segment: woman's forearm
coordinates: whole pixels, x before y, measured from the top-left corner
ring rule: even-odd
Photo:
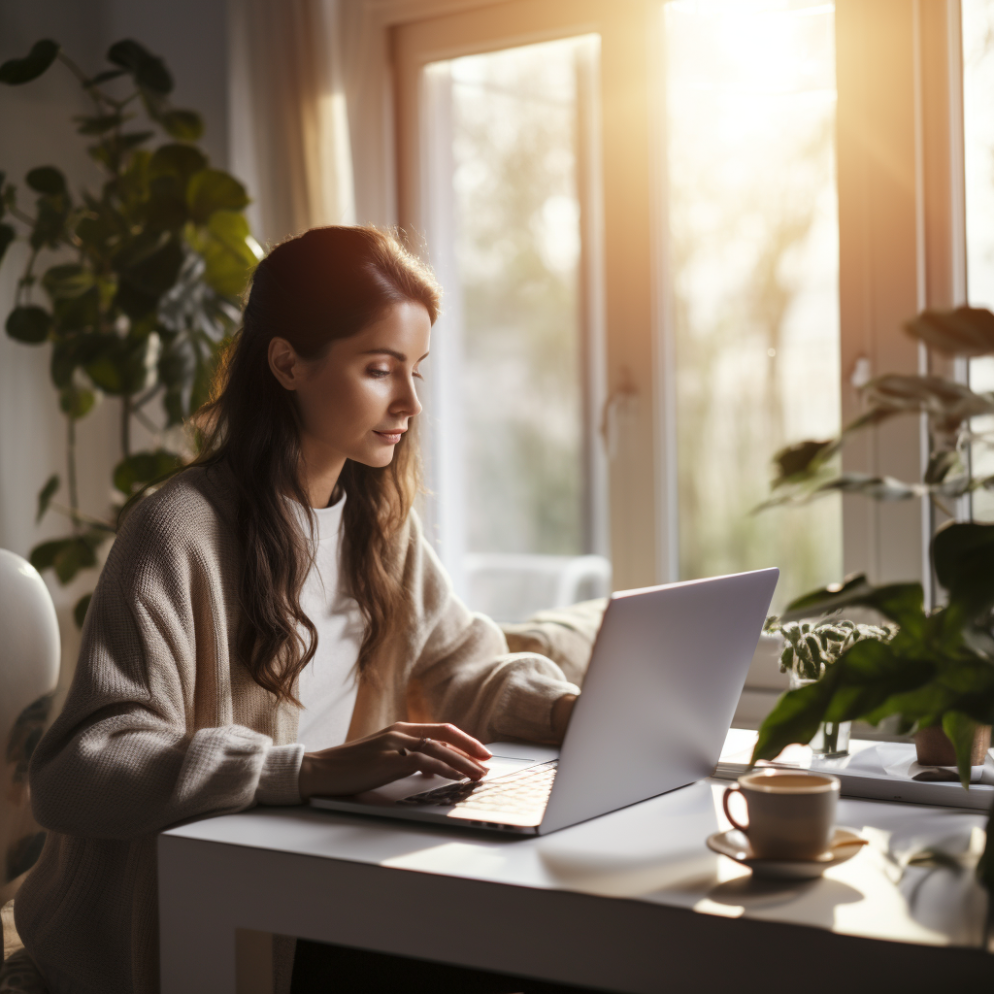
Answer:
[[[269,803],[296,801],[296,763],[284,762],[285,770],[266,771],[269,754],[291,752],[287,747],[273,747],[271,738],[246,727],[234,725],[203,729],[188,737],[183,730],[153,719],[145,709],[122,710],[118,714],[82,726],[62,740],[55,736],[42,740],[35,752],[30,769],[33,808],[38,822],[49,830],[81,837],[132,839],[152,834],[178,821],[207,814],[242,810],[257,802],[260,782],[270,771],[269,787]]]

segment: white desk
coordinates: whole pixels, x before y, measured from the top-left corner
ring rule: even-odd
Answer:
[[[817,882],[775,883],[753,880],[746,869],[705,849],[706,835],[728,826],[719,810],[724,783],[709,780],[543,838],[506,838],[294,808],[262,809],[200,821],[167,831],[158,839],[163,994],[244,994],[268,988],[261,969],[235,971],[235,929],[277,933],[623,992],[750,990],[772,981],[771,991],[795,986],[811,992],[918,990],[930,982],[987,981],[994,975],[994,958],[981,951],[986,899],[970,873],[900,866],[924,845],[976,846],[985,816],[966,811],[853,800],[840,801],[839,822],[865,832],[873,844]]]

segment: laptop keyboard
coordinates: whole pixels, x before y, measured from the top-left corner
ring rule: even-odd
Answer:
[[[472,809],[484,815],[493,814],[495,822],[499,822],[501,815],[514,815],[521,818],[536,815],[536,824],[540,821],[551,792],[558,762],[555,760],[495,778],[476,782],[467,780],[449,784],[410,796],[397,803],[411,805],[423,805],[454,806],[458,809]]]

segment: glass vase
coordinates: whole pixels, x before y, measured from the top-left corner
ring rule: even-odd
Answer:
[[[814,754],[822,758],[835,758],[847,755],[851,731],[851,722],[822,722],[817,733],[811,741],[810,746]]]
[[[814,737],[810,741],[809,745],[814,755],[820,758],[836,758],[848,755],[851,730],[851,722],[822,722]],[[790,689],[796,689],[810,684],[817,681],[798,677],[795,673],[791,672],[790,677]]]

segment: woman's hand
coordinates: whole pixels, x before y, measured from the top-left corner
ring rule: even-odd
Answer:
[[[299,774],[299,792],[304,801],[315,795],[332,796],[352,795],[375,788],[415,773],[435,774],[454,780],[465,778],[480,780],[488,770],[479,761],[491,758],[491,753],[482,743],[450,724],[419,724],[398,722],[365,738],[317,752],[305,754]]]

